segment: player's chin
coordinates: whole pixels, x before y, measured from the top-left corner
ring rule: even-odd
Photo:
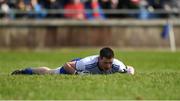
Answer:
[[[106,71],[110,69],[111,68],[103,68],[104,71]]]

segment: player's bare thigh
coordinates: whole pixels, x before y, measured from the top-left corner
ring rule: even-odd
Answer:
[[[35,74],[55,74],[56,70],[57,69],[51,69],[47,67],[37,67],[39,68],[34,68],[33,71]]]

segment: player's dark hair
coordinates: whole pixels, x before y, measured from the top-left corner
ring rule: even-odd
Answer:
[[[102,59],[104,57],[108,59],[114,58],[114,53],[112,49],[108,47],[105,47],[101,49],[100,52],[100,58]]]

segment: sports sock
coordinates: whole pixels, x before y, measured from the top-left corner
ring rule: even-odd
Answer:
[[[23,74],[28,74],[32,75],[33,73],[33,72],[32,68],[26,68],[23,70]]]

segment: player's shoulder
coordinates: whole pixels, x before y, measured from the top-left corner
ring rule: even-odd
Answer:
[[[115,69],[122,72],[124,71],[125,68],[126,70],[126,65],[121,61],[117,59],[114,59],[113,61],[113,65],[112,65],[114,69]]]
[[[98,57],[100,56],[96,55],[93,55],[91,56],[86,57],[80,60],[87,63],[93,63],[98,61]]]
[[[91,68],[91,67],[96,65],[98,60],[99,55],[98,57],[98,55],[94,55],[92,56],[88,56],[79,60],[80,61],[76,61],[76,69],[79,70],[86,70],[87,68]]]
[[[84,58],[83,59],[83,60],[88,61],[97,61],[99,56],[97,55],[91,55],[93,56],[88,56]]]
[[[113,64],[118,65],[120,65],[125,64],[123,62],[115,58],[113,60]]]

